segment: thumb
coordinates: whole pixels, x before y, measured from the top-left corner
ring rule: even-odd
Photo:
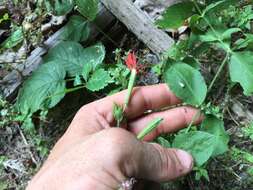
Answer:
[[[193,166],[193,160],[192,156],[188,153],[182,150],[174,149],[167,149],[157,144],[146,143],[142,143],[142,150],[139,155],[135,153],[136,159],[133,159],[137,162],[136,165],[137,167],[135,176],[142,179],[150,180],[158,182],[164,182],[172,180],[177,178],[183,176],[191,171]]]

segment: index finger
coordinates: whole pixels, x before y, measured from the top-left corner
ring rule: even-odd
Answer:
[[[175,105],[180,103],[180,100],[174,95],[166,84],[160,84],[158,85],[148,86],[142,87],[138,87],[134,88],[129,105],[125,111],[126,117],[129,119],[133,119],[143,115],[143,113],[149,110],[154,110],[163,108],[167,106]],[[113,110],[114,104],[120,105],[124,105],[124,102],[127,92],[126,90],[111,96],[110,96],[90,104],[89,106],[94,106],[97,112],[104,116],[104,117],[109,123],[114,120],[113,114]]]

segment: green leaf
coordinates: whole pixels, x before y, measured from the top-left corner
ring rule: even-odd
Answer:
[[[90,69],[86,72],[88,73],[97,68],[100,63],[101,65],[105,56],[105,50],[103,45],[102,44],[98,44],[91,47],[89,47],[85,49],[78,43],[74,42],[62,42],[55,47],[49,51],[48,55],[45,57],[45,61],[54,61],[65,68],[69,76],[74,77],[77,75],[79,75],[83,74],[83,70],[85,66],[86,67]]]
[[[202,12],[203,13],[202,15],[204,16],[209,13],[211,12],[212,13],[217,12],[229,6],[234,5],[232,4],[239,2],[236,0],[222,0],[214,3],[212,3],[205,8]]]
[[[99,43],[95,45],[84,49],[84,53],[86,58],[86,64],[91,64],[93,69],[94,70],[98,68],[100,64],[101,65],[102,64],[106,54],[105,49],[105,48],[102,43]]]
[[[123,121],[124,117],[124,110],[122,106],[120,105],[116,105],[118,104],[114,103],[113,112],[114,119],[117,121],[117,127],[120,127],[120,123]]]
[[[216,138],[215,143],[216,143],[214,151],[212,155],[212,156],[216,156],[220,155],[224,153],[228,150],[228,147],[229,137],[225,130],[223,121],[219,119],[214,116],[210,115],[209,115],[205,117],[205,119],[202,124],[201,129],[203,131],[212,134]]]
[[[231,36],[234,32],[235,33],[242,31],[240,28],[231,28],[227,29],[227,30],[223,32],[222,36],[222,40],[231,40]]]
[[[71,16],[69,21],[64,28],[63,34],[62,35],[62,39],[65,40],[80,42],[82,42],[88,39],[90,30],[89,29],[87,21],[82,17],[81,16],[73,15],[75,16]]]
[[[253,91],[253,65],[252,63],[253,53],[248,51],[244,51],[246,52],[234,52],[232,55],[231,60],[229,65],[230,69],[230,76],[232,81],[240,83],[244,90],[244,94],[248,96],[252,95]]]
[[[201,74],[198,70],[184,63],[178,63],[174,65],[173,65],[165,71],[164,76],[164,78],[166,82],[172,91],[180,98],[185,102],[189,104],[194,106],[198,106],[202,104],[204,101],[206,97],[207,91],[207,87],[205,83],[204,79]]]
[[[166,148],[171,148],[171,143],[166,139],[162,137],[158,137],[156,141],[157,141],[157,143]]]
[[[8,49],[12,48],[16,46],[23,41],[24,38],[22,28],[20,27],[18,28],[15,29],[15,30],[1,45],[2,48]]]
[[[54,62],[48,62],[48,63],[41,65],[38,70],[34,72],[30,78],[24,83],[22,88],[19,93],[16,105],[17,105],[19,111],[23,114],[33,113],[39,110],[44,108],[46,109],[54,107],[65,95],[65,82],[64,80],[66,73],[63,67],[58,64]]]
[[[137,139],[142,140],[149,134],[159,126],[163,120],[163,118],[157,118],[155,119],[149,123],[147,127],[145,128],[138,134]]]
[[[85,59],[86,61],[82,69],[82,74],[83,78],[87,81],[89,77],[90,72],[93,71],[94,71],[102,64],[106,54],[104,46],[100,43],[99,43],[95,45],[87,48],[84,51]]]
[[[97,0],[76,0],[76,4],[78,8],[78,10],[83,16],[87,18],[88,21],[93,21],[95,19],[98,12],[98,5],[99,1]]]
[[[50,5],[53,7],[53,12],[54,14],[59,16],[60,15],[65,15],[69,13],[73,8],[74,7],[73,0],[57,0],[53,1],[54,3]]]
[[[191,2],[182,2],[173,5],[167,9],[163,15],[163,18],[157,21],[156,24],[160,27],[164,29],[167,28],[174,28],[174,29],[178,28],[183,25],[186,19],[187,19],[194,14],[194,4]]]
[[[101,90],[105,88],[108,84],[112,82],[112,80],[108,72],[103,69],[99,69],[95,71],[87,83],[86,88],[93,92]]]
[[[208,133],[200,131],[194,131],[192,132],[180,134],[176,136],[172,145],[172,147],[182,149],[191,153],[194,158],[197,165],[200,166],[207,162],[210,158],[211,157],[214,150],[216,144],[215,142],[216,138],[212,135]]]

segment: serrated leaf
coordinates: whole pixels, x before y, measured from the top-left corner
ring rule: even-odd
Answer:
[[[229,65],[230,71],[230,76],[232,81],[240,83],[244,90],[244,94],[248,96],[252,95],[253,93],[253,66],[252,61],[253,53],[248,51],[244,52],[234,52],[232,55],[231,60]]]
[[[173,5],[168,8],[163,15],[163,18],[157,21],[156,24],[160,27],[164,29],[167,28],[171,28],[175,29],[178,28],[184,24],[185,20],[194,14],[194,4],[191,2],[182,2]]]
[[[201,131],[203,131],[212,134],[217,139],[215,140],[216,144],[214,150],[214,151],[212,154],[212,156],[216,156],[220,155],[224,153],[228,150],[228,147],[229,137],[225,130],[223,121],[219,119],[214,116],[210,115],[207,115],[201,126]]]
[[[83,68],[85,67],[93,69],[97,68],[100,63],[101,65],[105,56],[105,50],[103,45],[102,44],[98,44],[91,47],[89,47],[85,49],[78,43],[74,42],[62,42],[55,47],[49,51],[48,55],[46,56],[44,60],[48,62],[53,60],[54,61],[65,68],[69,76],[74,77],[74,76],[83,74]],[[88,73],[92,71],[90,69]]]
[[[80,42],[82,42],[88,39],[90,30],[89,29],[87,21],[82,17],[81,16],[73,15],[75,16],[71,16],[69,21],[64,28],[64,30],[62,34],[62,39],[65,40]]]
[[[15,30],[1,45],[2,48],[8,49],[12,48],[16,46],[23,41],[24,38],[22,28],[20,27],[16,29]]]
[[[48,109],[53,107],[64,97],[65,93],[65,80],[64,80],[66,73],[63,67],[58,64],[54,62],[48,62],[48,63],[41,65],[38,70],[34,72],[30,78],[24,83],[22,88],[19,93],[16,105],[17,105],[18,109],[22,114],[33,113],[39,110],[44,108]]]
[[[89,75],[91,71],[95,71],[99,66],[100,65],[102,64],[106,54],[104,46],[100,43],[99,43],[95,45],[87,48],[84,51],[86,61],[87,60],[84,65],[82,69],[82,74],[83,78],[87,81],[89,77]]]
[[[198,106],[202,104],[204,101],[206,97],[207,91],[207,87],[205,83],[204,79],[201,74],[198,70],[184,63],[178,63],[173,65],[166,70],[164,74],[164,78],[166,82],[172,91],[180,98],[185,102],[189,104],[194,106]]]
[[[52,9],[53,13],[58,16],[62,15],[66,15],[68,13],[73,9],[74,5],[73,0],[57,0],[50,2],[51,7],[48,8],[51,9]]]
[[[211,157],[214,150],[216,144],[215,142],[216,138],[212,135],[208,133],[200,131],[194,131],[192,132],[180,134],[176,136],[173,142],[172,147],[182,149],[191,153],[194,158],[197,165],[200,166],[207,162]]]
[[[105,57],[106,51],[105,53],[105,48],[102,43],[99,43],[95,45],[84,49],[84,52],[87,62],[92,65],[93,70],[97,69],[99,65],[101,65],[102,64]]]
[[[52,61],[53,61],[64,67],[67,72],[69,76],[76,76],[77,74],[81,74],[81,71],[85,62],[84,50],[82,46],[79,44],[75,42],[61,42],[61,43],[52,49],[51,49],[47,55],[44,60],[45,62]]]
[[[93,92],[101,90],[105,88],[108,84],[112,82],[112,80],[108,72],[103,69],[99,69],[95,71],[87,83],[86,88]]]
[[[78,11],[86,18],[87,18],[88,21],[93,21],[95,19],[98,12],[98,5],[99,1],[97,0],[76,0],[76,4],[78,8]]]

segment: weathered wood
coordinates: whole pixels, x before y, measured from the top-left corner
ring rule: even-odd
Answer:
[[[163,31],[154,26],[154,24],[150,18],[150,17],[141,10],[130,0],[119,1],[117,0],[101,0],[102,3],[123,23],[127,26],[129,30],[133,32],[138,38],[140,40],[146,45],[156,54],[159,55],[163,53],[167,50],[174,44],[174,40],[171,38]]]

